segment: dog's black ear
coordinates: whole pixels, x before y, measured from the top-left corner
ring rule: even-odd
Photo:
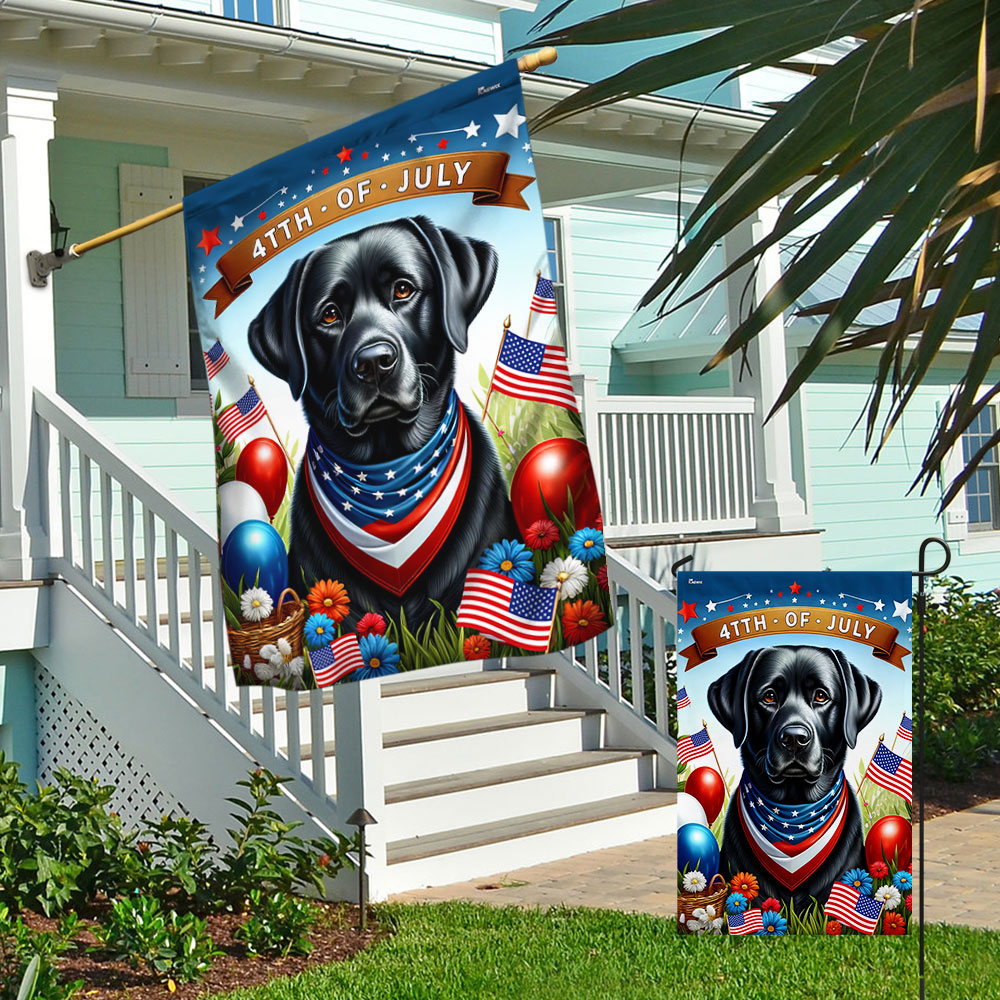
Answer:
[[[299,399],[305,387],[308,373],[304,345],[299,322],[299,302],[303,276],[309,255],[294,262],[284,280],[277,288],[268,302],[250,324],[248,330],[248,342],[253,355],[269,372],[286,381],[295,400]]]
[[[747,736],[748,720],[747,692],[752,671],[765,649],[750,651],[740,663],[731,668],[727,673],[710,685],[707,692],[709,705],[714,715],[733,735],[734,743],[737,748],[741,747]]]
[[[467,348],[469,325],[481,309],[493,288],[497,272],[498,260],[494,247],[484,241],[459,235],[444,227],[439,227],[425,216],[417,216],[407,220],[430,252],[430,260],[438,278],[442,326],[449,341],[458,352],[464,353]]]
[[[853,749],[856,745],[858,735],[874,718],[881,704],[882,692],[879,684],[861,672],[838,650],[831,649],[830,652],[836,660],[840,671],[846,698],[844,713],[844,736],[849,747]]]

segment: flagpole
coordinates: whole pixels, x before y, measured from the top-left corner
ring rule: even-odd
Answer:
[[[488,406],[493,389],[493,382],[495,375],[495,371],[505,342],[506,336],[511,324],[511,317],[509,314],[503,325],[504,330],[498,350],[496,359],[492,371],[485,401],[484,400],[482,419],[486,419]]]
[[[898,738],[899,726],[897,729],[893,742],[891,749],[893,751]],[[900,727],[902,725],[902,721],[906,716],[905,710],[901,718],[900,723]]]
[[[529,304],[529,310],[525,335],[525,339],[530,339],[530,333],[533,311]],[[540,269],[536,271],[536,280],[532,295],[532,299],[537,291],[537,284],[541,274],[541,270]]]
[[[294,473],[294,464],[292,458],[288,453],[274,424],[270,414],[265,404],[265,414],[279,444],[288,462],[290,468]],[[256,391],[255,382],[252,376],[248,374],[247,376],[250,386]],[[258,391],[256,396],[263,402]]]
[[[703,717],[702,721],[703,727],[709,738],[709,741],[712,748],[712,752],[718,768],[720,777],[723,781],[726,789],[727,795],[731,795],[731,793],[720,761],[715,750],[714,743],[708,733],[706,720]]]
[[[507,448],[512,457],[517,457],[504,436],[504,433],[489,414],[487,412],[486,416],[496,430],[498,435]]]
[[[885,733],[880,735],[879,740],[868,766],[866,768],[862,779],[858,786],[858,794],[861,794],[861,790],[866,780],[868,780],[868,770],[870,767],[879,746],[883,745]],[[870,823],[872,819],[871,809],[862,793],[862,801],[868,814]]]
[[[550,624],[548,647],[552,645],[552,635],[555,623],[562,584],[562,580],[557,580],[556,589],[556,595],[554,603],[552,616]]]

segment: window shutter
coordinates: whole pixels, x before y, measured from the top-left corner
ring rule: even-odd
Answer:
[[[947,541],[960,542],[968,539],[968,511],[966,494],[964,487],[943,514],[944,535]],[[962,439],[961,437],[945,458],[942,470],[942,489],[951,483],[956,476],[960,474],[964,464]],[[937,404],[937,412],[940,417],[941,404]]]
[[[183,224],[179,218],[170,218],[128,236],[121,241],[126,391],[128,397],[187,397],[190,390],[186,274]],[[183,197],[183,175],[179,169],[120,163],[119,168],[120,213],[122,225],[180,202]]]

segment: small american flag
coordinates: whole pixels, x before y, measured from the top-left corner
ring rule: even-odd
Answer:
[[[678,690],[678,709],[689,707],[691,703],[689,696],[687,695],[686,688],[682,688]]]
[[[513,397],[555,404],[577,412],[577,405],[569,372],[566,353],[562,348],[531,341],[507,330],[494,373],[493,384],[495,389]]]
[[[326,687],[364,665],[360,650],[357,634],[351,633],[317,650],[310,651],[310,660],[317,686]]]
[[[883,907],[883,901],[877,900],[870,896],[862,895],[854,888],[838,881],[833,886],[825,907],[825,912],[830,916],[865,934],[873,934],[877,926]]]
[[[240,399],[226,407],[220,412],[217,418],[217,425],[222,432],[227,442],[233,443],[244,432],[266,416],[266,409],[252,386]]]
[[[743,913],[726,915],[730,934],[741,935],[753,934],[763,930],[762,910],[748,910]]]
[[[527,649],[546,651],[549,645],[553,616],[558,593],[557,588],[542,588],[510,579],[502,574],[473,568],[467,574],[457,619],[458,626],[476,628],[484,635]]]
[[[685,764],[697,757],[713,753],[714,749],[706,728],[704,727],[691,736],[682,737],[677,743],[677,753],[678,761]]]
[[[531,311],[541,314],[555,315],[557,311],[554,285],[552,281],[546,278],[538,277],[530,308]]]
[[[910,742],[912,742],[913,734],[913,729],[912,720],[904,713],[900,724],[897,730],[897,738]]]
[[[867,777],[875,783],[912,803],[912,766],[910,762],[895,753],[880,743],[866,773]]]
[[[223,369],[230,360],[219,339],[218,338],[208,351],[203,352],[205,360],[207,374],[208,378],[213,378]]]

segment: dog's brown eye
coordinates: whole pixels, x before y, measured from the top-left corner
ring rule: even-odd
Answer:
[[[767,705],[774,704],[776,700],[775,692],[771,689],[766,689],[762,695],[762,701]]]
[[[321,317],[321,321],[327,325],[332,325],[340,320],[340,315],[339,311],[333,304],[329,304],[324,307]]]
[[[817,689],[814,694],[814,701],[820,704],[826,703],[829,699],[828,693],[822,689]]]
[[[404,280],[398,280],[393,287],[393,296],[395,300],[404,300],[410,298],[415,290],[413,285],[409,282]]]

